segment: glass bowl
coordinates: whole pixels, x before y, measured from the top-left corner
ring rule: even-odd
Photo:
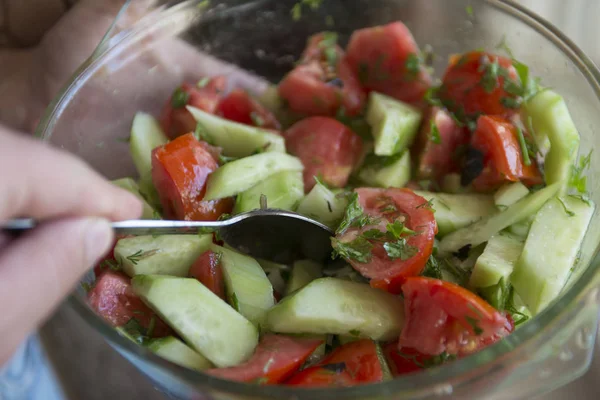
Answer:
[[[530,66],[533,73],[565,97],[582,138],[581,149],[586,155],[597,139],[594,128],[600,124],[600,73],[587,56],[550,24],[512,1],[506,0],[326,0],[316,10],[305,4],[302,8],[303,17],[296,22],[290,14],[296,0],[272,0],[246,1],[227,0],[223,1],[188,1],[163,4],[128,30],[109,32],[94,54],[81,68],[51,105],[38,129],[39,137],[80,156],[110,179],[134,175],[134,167],[123,139],[128,137],[132,118],[139,109],[156,115],[173,89],[183,80],[196,80],[208,74],[228,74],[233,84],[259,92],[270,82],[277,82],[300,54],[309,35],[322,30],[337,30],[343,43],[354,29],[401,20],[410,28],[420,46],[430,45],[437,55],[434,65],[438,74],[443,71],[448,55],[478,48],[495,51],[502,40],[510,46],[516,58]],[[545,393],[582,375],[588,367],[592,356],[600,303],[597,247],[600,240],[600,214],[596,212],[570,283],[558,300],[506,339],[476,354],[448,364],[381,384],[339,389],[298,389],[250,385],[216,379],[175,365],[122,337],[86,306],[84,290],[78,290],[69,300],[73,308],[126,358],[140,369],[161,390],[174,397],[189,399],[289,399],[301,400],[338,399],[419,399],[440,396],[468,398],[515,399]],[[600,205],[598,182],[600,156],[592,157],[588,181],[591,198]],[[91,272],[85,279],[92,280]]]

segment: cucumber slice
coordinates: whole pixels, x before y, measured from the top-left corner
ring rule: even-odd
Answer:
[[[157,120],[150,115],[139,111],[135,116],[132,125],[130,141],[130,151],[133,161],[140,176],[150,175],[151,169],[151,156],[152,150],[167,143],[168,139],[162,130]]]
[[[287,286],[287,282],[291,273],[291,267],[287,265],[283,264],[276,263],[271,261],[260,259],[255,259],[260,265],[265,272],[274,290],[275,291],[280,294],[284,294]]]
[[[219,117],[187,105],[187,108],[200,126],[201,133],[206,141],[222,148],[225,155],[235,157],[244,157],[252,155],[257,151],[278,152],[285,153],[285,145],[284,138],[276,133],[231,121]]]
[[[411,175],[411,167],[410,154],[406,150],[403,154],[388,165],[380,166],[366,166],[362,168],[358,175],[359,179],[370,186],[386,188],[392,187],[401,188],[409,182]]]
[[[138,275],[132,279],[132,287],[134,291],[150,307],[194,349],[203,355],[218,367],[227,367],[237,365],[249,359],[258,343],[258,331],[254,325],[194,278],[183,278],[161,275]]]
[[[476,288],[482,288],[495,285],[503,278],[507,282],[522,251],[524,245],[523,241],[511,235],[500,233],[490,238],[481,256],[477,259],[469,280],[469,286]]]
[[[505,210],[487,217],[468,226],[451,233],[443,238],[440,242],[439,251],[446,253],[454,252],[467,245],[476,246],[487,241],[495,234],[511,225],[519,222],[531,215],[535,214],[546,202],[556,194],[563,184],[559,182],[542,189],[525,197]]]
[[[284,153],[276,153],[275,152],[258,154],[230,162],[222,166],[210,175],[207,184],[207,188],[204,200],[213,200],[232,196],[245,191],[272,175],[282,171],[303,171],[303,166],[301,161],[297,158]]]
[[[279,95],[277,85],[270,85],[266,90],[256,97],[257,101],[274,114],[283,127],[288,127],[303,118],[302,116],[292,112]]]
[[[535,315],[541,311],[553,300],[557,297],[564,286],[576,262],[577,256],[595,208],[594,204],[571,196],[566,196],[561,198],[556,197],[547,202],[536,215],[526,240],[524,248],[511,277],[511,281],[516,291],[527,306],[531,313]]]
[[[527,218],[523,220],[508,227],[506,231],[514,235],[523,239],[524,240],[527,236],[529,231],[535,215],[532,215]]]
[[[316,220],[333,229],[336,229],[344,215],[345,210],[348,204],[348,201],[345,196],[338,196],[335,191],[330,190],[324,185],[317,181],[317,183],[305,197],[301,201],[297,208],[297,212],[308,217]]]
[[[123,189],[128,191],[133,194],[141,200],[143,205],[142,219],[161,219],[158,213],[144,198],[141,194],[139,186],[132,178],[123,178],[112,181],[113,184]]]
[[[376,343],[376,351],[377,357],[382,369],[383,381],[386,381],[394,379],[388,364],[382,348],[380,344],[381,343]]]
[[[288,295],[304,287],[314,280],[322,277],[322,266],[314,261],[308,260],[301,260],[294,263],[288,283],[286,291]]]
[[[199,256],[208,249],[212,241],[212,234],[205,235],[165,235],[155,236],[147,235],[120,239],[115,246],[114,253],[115,257],[121,264],[124,272],[132,277],[141,274],[158,274],[162,275],[187,276],[190,267]]]
[[[410,146],[418,130],[422,117],[422,113],[417,109],[412,106],[382,94],[374,92],[371,92],[369,96],[366,115],[366,120],[371,127],[375,143],[374,154],[381,156],[387,156],[402,152]]]
[[[416,194],[431,202],[438,227],[438,236],[444,236],[458,229],[463,228],[483,218],[497,213],[497,210],[490,195],[478,194],[457,194],[437,193],[422,191],[415,191]]]
[[[156,354],[178,365],[199,371],[206,370],[215,366],[205,357],[192,349],[178,339],[172,336],[165,337],[153,340],[148,346],[149,349]]]
[[[251,188],[241,193],[237,196],[234,210],[235,214],[249,211],[260,208],[260,201],[261,195],[265,195],[267,200],[268,207],[273,208],[293,211],[304,196],[304,189],[302,173],[298,171],[283,171],[272,175],[257,184]]]
[[[533,128],[533,134],[539,147],[544,149],[549,141],[550,149],[546,155],[544,165],[545,180],[548,185],[562,181],[565,188],[569,181],[572,166],[576,160],[580,139],[577,129],[571,117],[567,106],[562,96],[551,90],[543,90],[522,105],[523,120]]]
[[[376,340],[390,340],[398,337],[404,323],[404,313],[403,302],[400,298],[383,291],[372,288],[368,285],[334,278],[321,278],[312,282],[292,295],[285,298],[267,313],[267,325],[273,332],[290,333],[308,333],[321,334],[326,333],[342,335],[347,335],[351,332],[360,332],[360,337]]]
[[[148,174],[141,176],[138,183],[140,193],[145,200],[152,206],[157,210],[161,210],[162,206],[160,202],[160,198],[152,180],[151,171]]]
[[[494,202],[499,209],[505,209],[515,203],[529,194],[529,189],[524,185],[520,182],[515,182],[506,184],[499,188],[494,194]]]
[[[214,252],[221,255],[221,264],[228,296],[230,304],[241,314],[253,323],[259,325],[263,323],[267,310],[274,305],[273,288],[264,271],[256,260],[250,257],[214,244],[209,247]]]

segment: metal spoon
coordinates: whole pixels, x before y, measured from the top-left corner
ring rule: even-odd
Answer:
[[[303,259],[310,259],[320,262],[327,260],[330,256],[332,250],[330,237],[335,233],[326,226],[314,220],[296,213],[272,209],[260,209],[236,215],[229,219],[221,221],[182,221],[160,220],[128,220],[111,223],[117,234],[150,235],[179,234],[192,234],[217,232],[224,242],[236,250],[254,257],[286,264]],[[14,219],[0,225],[0,230],[10,234],[19,234],[31,229],[42,222],[38,222],[32,219]]]

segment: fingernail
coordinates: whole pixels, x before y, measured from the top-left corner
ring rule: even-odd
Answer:
[[[88,265],[90,266],[98,261],[109,250],[114,238],[114,233],[108,220],[97,218],[99,219],[91,219],[86,225],[84,229],[85,256]]]

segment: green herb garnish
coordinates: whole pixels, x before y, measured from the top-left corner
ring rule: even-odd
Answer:
[[[349,242],[343,242],[335,238],[331,238],[333,250],[332,259],[336,258],[338,256],[348,260],[354,260],[360,263],[368,263],[371,259],[371,253],[373,246],[364,236],[359,236]]]
[[[496,58],[494,61],[485,63],[483,69],[483,74],[480,83],[486,93],[492,93],[497,87],[500,67]]]
[[[519,143],[524,164],[527,166],[531,165],[531,160],[529,154],[529,150],[526,143],[523,131],[522,130],[518,125],[515,125],[517,138]]]
[[[573,211],[571,211],[560,197],[557,197],[557,199],[561,204],[566,214],[570,217],[572,217],[576,215]]]
[[[420,71],[421,67],[421,61],[420,56],[414,53],[412,53],[408,55],[408,56],[405,63],[405,67],[409,74],[412,79],[413,77],[413,79],[417,77]]]
[[[588,168],[589,168],[591,160],[592,150],[586,156],[578,158],[580,159],[572,166],[571,175],[569,182],[569,186],[576,190],[581,194],[585,194],[587,191],[587,177],[583,175]]]
[[[171,104],[172,108],[177,109],[185,107],[187,105],[189,98],[189,93],[185,91],[180,87],[178,87],[173,93],[171,99]]]
[[[432,278],[437,279],[442,279],[442,272],[438,262],[436,258],[433,255],[429,257],[429,258],[421,275],[423,276]]]
[[[344,218],[336,231],[336,234],[342,234],[346,231],[351,227],[361,228],[368,225],[372,225],[376,223],[378,219],[369,216],[365,214],[363,209],[359,202],[357,193],[353,192],[350,196],[348,205],[346,208]]]
[[[478,325],[479,321],[476,319],[469,316],[465,316],[465,318],[467,322],[472,328],[476,336],[477,335],[478,336],[482,334],[483,333],[483,329]]]
[[[349,333],[352,336],[358,337],[362,334],[361,333],[359,330],[353,329],[354,330],[350,330]]]
[[[204,77],[199,80],[196,85],[198,88],[202,88],[204,87],[209,83],[210,79],[209,77]]]
[[[261,127],[265,125],[265,121],[264,120],[257,112],[253,111],[250,113],[250,117],[253,124],[258,127]]]
[[[441,144],[443,142],[442,141],[438,127],[434,119],[432,119],[430,123],[430,139],[433,143],[437,144]]]
[[[151,250],[145,251],[139,250],[136,252],[126,257],[126,259],[130,261],[133,265],[137,265],[142,259],[149,257],[159,252],[159,249],[153,249]]]
[[[384,242],[383,246],[387,254],[390,259],[396,259],[407,260],[415,256],[418,252],[418,248],[414,246],[407,244],[406,238],[401,238],[394,242]]]
[[[468,16],[472,18],[474,15],[473,7],[470,5],[469,5],[465,7],[465,10]]]

